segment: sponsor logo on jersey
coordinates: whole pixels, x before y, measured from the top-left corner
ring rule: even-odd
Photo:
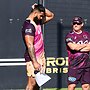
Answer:
[[[72,82],[76,81],[76,78],[74,77],[68,77],[68,80]]]
[[[42,33],[41,32],[41,30],[38,30],[38,34]]]
[[[73,40],[71,38],[67,38],[66,41],[66,42],[71,41]]]
[[[83,35],[83,38],[87,39],[88,37],[85,35]]]
[[[30,28],[31,29],[27,29],[26,28],[25,33],[32,33],[32,29]]]

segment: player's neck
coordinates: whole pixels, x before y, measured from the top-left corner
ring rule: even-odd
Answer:
[[[33,17],[31,15],[27,17],[26,20],[28,20],[33,21]]]
[[[76,31],[77,30],[72,30],[77,34],[81,34],[82,32],[82,30]]]
[[[30,22],[36,26],[36,23],[32,20],[34,19],[33,15],[29,15],[27,19],[26,17],[26,20],[30,20]]]

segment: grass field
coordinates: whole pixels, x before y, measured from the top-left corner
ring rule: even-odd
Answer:
[[[60,88],[62,89],[54,88],[42,88],[44,89],[41,88],[40,90],[67,90],[67,88]],[[24,89],[2,89],[3,90],[26,90]],[[74,90],[83,90],[81,88],[77,88]],[[1,89],[0,89],[0,90],[1,90]]]
[[[47,88],[42,90],[67,90],[67,88],[63,88],[59,89],[55,88],[51,88],[49,89]],[[83,90],[81,88],[77,88],[74,90]]]

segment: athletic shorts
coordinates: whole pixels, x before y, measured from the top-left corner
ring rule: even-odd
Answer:
[[[85,84],[90,84],[90,68],[82,69],[75,69],[69,68],[68,73],[68,84],[78,84],[79,81],[82,85]]]
[[[26,63],[26,66],[27,76],[31,76],[35,77],[35,73],[34,72],[35,70],[33,66],[32,61],[28,60]],[[44,53],[43,52],[37,60],[39,64],[41,64],[42,67],[46,68],[46,62]]]

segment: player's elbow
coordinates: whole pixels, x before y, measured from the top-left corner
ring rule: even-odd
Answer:
[[[51,16],[52,16],[53,19],[54,17],[54,13],[53,12]]]

